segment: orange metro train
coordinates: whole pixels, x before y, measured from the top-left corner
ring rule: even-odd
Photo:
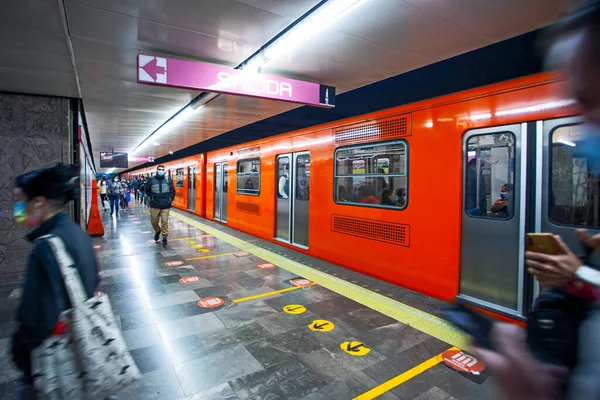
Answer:
[[[458,296],[468,303],[509,319],[523,319],[537,289],[523,266],[524,238],[526,232],[554,232],[562,234],[576,226],[597,227],[598,221],[581,212],[582,197],[573,181],[576,168],[579,118],[573,101],[568,96],[564,79],[557,73],[543,73],[388,109],[164,163],[176,187],[175,207],[341,266],[448,302]],[[155,167],[129,171],[130,178],[155,172]]]

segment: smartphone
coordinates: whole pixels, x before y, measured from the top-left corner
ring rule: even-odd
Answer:
[[[551,255],[558,254],[558,247],[555,240],[554,235],[550,233],[527,233],[526,236],[526,241],[527,251],[542,253]]]
[[[442,312],[442,317],[473,338],[474,344],[480,347],[488,349],[492,349],[494,348],[490,337],[493,321],[489,318],[475,311],[461,303],[455,303]]]

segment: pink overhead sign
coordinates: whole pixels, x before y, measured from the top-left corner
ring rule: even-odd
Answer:
[[[271,99],[324,107],[335,107],[335,88],[315,83],[286,78],[267,74],[251,73],[223,66],[138,54],[138,82],[148,84],[175,87],[213,92]]]

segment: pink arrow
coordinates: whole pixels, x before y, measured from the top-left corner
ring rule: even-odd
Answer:
[[[165,72],[165,68],[157,65],[157,58],[155,57],[141,68],[156,82],[158,73],[159,74],[164,74]]]

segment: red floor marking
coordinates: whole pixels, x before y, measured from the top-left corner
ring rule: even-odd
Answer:
[[[165,266],[170,267],[180,266],[183,265],[183,261],[170,261],[165,263]]]
[[[223,299],[214,297],[208,297],[201,300],[197,303],[199,307],[208,308],[215,308],[220,306],[224,304],[224,303]]]
[[[294,286],[301,287],[308,286],[312,284],[313,282],[309,280],[305,279],[295,279],[290,281],[290,284]]]
[[[447,350],[442,354],[442,358],[445,364],[456,370],[461,372],[472,373],[477,375],[485,369],[484,363],[473,356],[463,352],[460,350]]]
[[[232,254],[237,257],[243,257],[248,255],[250,253],[244,252],[241,252],[237,253]]]
[[[259,263],[258,268],[264,269],[268,269],[275,268],[275,265],[271,263],[263,263],[265,264],[260,264]]]
[[[184,284],[188,284],[197,282],[201,280],[202,279],[196,276],[188,276],[179,280],[180,283]]]

